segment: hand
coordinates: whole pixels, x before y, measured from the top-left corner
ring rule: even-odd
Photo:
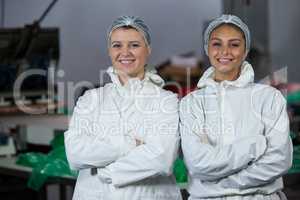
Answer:
[[[110,176],[110,171],[106,168],[98,168],[97,172],[99,173],[97,173],[99,180],[100,178],[100,181],[104,183],[110,184],[112,183],[111,174]]]
[[[145,143],[141,140],[137,139],[135,139],[136,143],[136,147],[137,146],[144,144]]]

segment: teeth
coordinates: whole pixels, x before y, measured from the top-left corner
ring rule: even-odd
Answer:
[[[133,62],[132,60],[121,60],[120,62],[123,64],[129,64]]]
[[[229,63],[230,61],[231,63],[231,59],[223,58],[221,58],[217,60],[220,61],[218,62],[225,64]]]
[[[218,60],[221,62],[229,62],[230,60],[231,59],[222,58]]]

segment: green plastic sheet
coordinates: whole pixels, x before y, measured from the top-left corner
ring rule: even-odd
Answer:
[[[33,152],[22,154],[19,156],[16,162],[17,164],[33,168],[32,169],[32,173],[29,179],[27,184],[29,188],[31,188],[35,190],[39,190],[47,180],[50,177],[77,176],[76,172],[71,170],[68,164],[65,151],[63,134],[57,136],[51,141],[51,145],[53,149],[47,154]]]
[[[185,165],[183,160],[179,158],[178,157],[175,161],[173,169],[173,173],[175,176],[177,184],[178,183],[186,183],[188,179],[187,176],[187,169]]]
[[[294,148],[293,151],[293,162],[292,166],[288,172],[289,173],[300,173],[300,145],[295,146],[292,148]]]
[[[296,91],[291,93],[287,95],[287,103],[290,104],[296,103],[300,103],[300,90],[298,91]]]

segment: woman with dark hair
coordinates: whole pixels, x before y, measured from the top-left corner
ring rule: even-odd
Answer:
[[[205,51],[208,56],[212,66],[206,70],[197,85],[198,89],[181,100],[180,111],[180,130],[184,157],[189,173],[189,186],[190,200],[214,199],[219,200],[260,200],[264,199],[273,200],[286,199],[281,190],[283,188],[282,175],[286,173],[292,164],[292,145],[289,135],[289,122],[286,107],[286,101],[279,91],[269,86],[254,83],[254,74],[252,66],[245,60],[250,47],[250,33],[248,27],[238,17],[231,15],[224,15],[213,20],[207,28],[204,34]]]

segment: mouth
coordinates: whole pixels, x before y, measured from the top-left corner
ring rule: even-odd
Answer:
[[[135,59],[120,59],[117,61],[123,65],[129,65],[135,62]]]
[[[220,64],[225,65],[226,65],[232,62],[234,60],[231,58],[218,58],[217,60]]]

